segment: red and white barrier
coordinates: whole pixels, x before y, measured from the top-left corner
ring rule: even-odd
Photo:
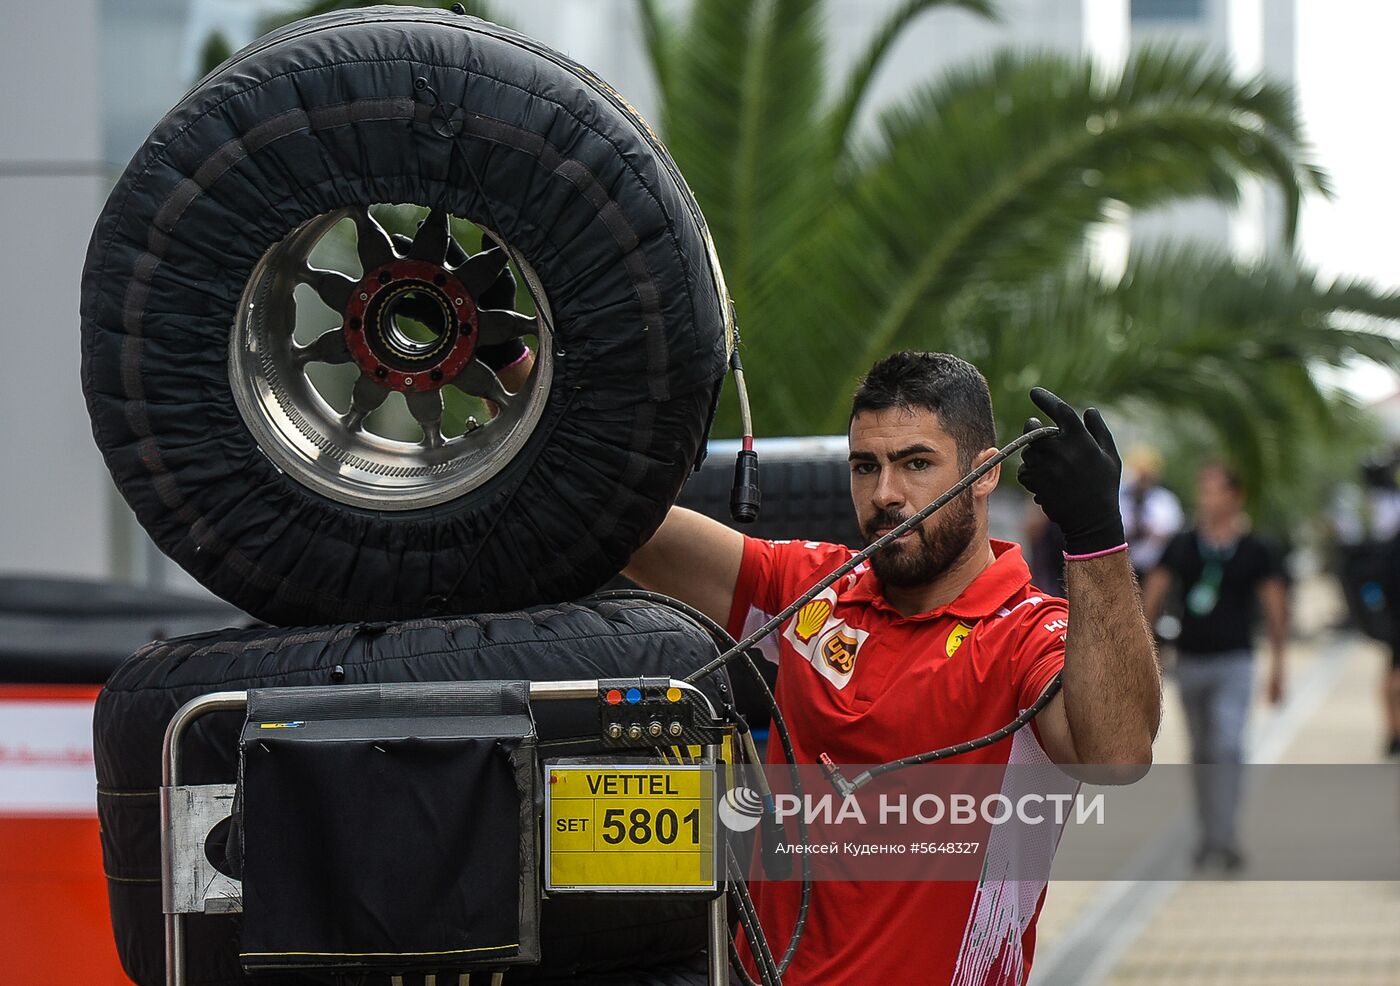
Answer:
[[[103,985],[129,983],[119,964],[111,931],[96,812],[96,787],[92,743],[92,711],[98,688],[94,686],[0,685],[0,983],[78,982]]]

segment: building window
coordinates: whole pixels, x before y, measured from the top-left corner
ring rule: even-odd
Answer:
[[[1131,18],[1135,21],[1191,21],[1203,19],[1205,12],[1205,0],[1131,0]]]

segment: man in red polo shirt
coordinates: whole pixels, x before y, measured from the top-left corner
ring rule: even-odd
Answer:
[[[987,503],[1000,475],[994,468],[963,494],[798,611],[778,632],[778,699],[800,763],[816,763],[823,752],[839,764],[876,764],[983,736],[1008,723],[1035,701],[1058,671],[1063,687],[1026,731],[959,759],[958,763],[1110,765],[1120,781],[1135,779],[1149,762],[1160,710],[1160,674],[1130,568],[1118,505],[1120,463],[1109,431],[1095,409],[1080,417],[1060,399],[1038,387],[1030,396],[1060,430],[1026,449],[1018,478],[1065,534],[1068,603],[1035,589],[1018,546],[988,538]],[[999,872],[989,851],[987,869],[977,883],[817,882],[802,943],[783,981],[788,985],[948,983],[972,986],[1026,981],[1045,884]],[[991,403],[985,381],[975,367],[951,355],[903,352],[876,363],[855,393],[849,430],[852,499],[867,544],[927,505],[996,453]],[[652,539],[633,556],[626,573],[640,584],[679,597],[726,625],[735,637],[786,605],[852,555],[845,546],[750,539],[692,511],[674,508]],[[796,919],[800,887],[792,882],[756,885],[754,894],[765,933],[779,955]]]

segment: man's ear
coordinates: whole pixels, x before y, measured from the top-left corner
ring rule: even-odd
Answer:
[[[986,498],[994,491],[998,484],[1000,475],[1001,464],[1000,463],[976,481],[971,488],[974,497]],[[971,463],[971,469],[975,469],[994,457],[1000,451],[995,448],[987,448],[978,454]]]

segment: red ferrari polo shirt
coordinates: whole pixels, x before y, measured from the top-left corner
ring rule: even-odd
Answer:
[[[768,639],[766,650],[778,663],[777,695],[800,763],[817,763],[822,752],[842,764],[876,764],[973,739],[1004,726],[1033,703],[1063,664],[1068,613],[1067,602],[1036,590],[1017,544],[991,541],[995,559],[952,603],[930,612],[904,617],[885,600],[874,572],[864,564],[807,604]],[[783,981],[791,986],[885,983],[972,986],[1024,982],[1031,964],[1036,923],[1046,883],[1004,879],[989,865],[980,882],[815,882],[803,940]],[[777,612],[854,554],[848,547],[810,542],[773,542],[747,538],[727,629],[737,637]],[[776,955],[785,946],[796,918],[801,886],[795,882],[756,883],[753,888],[763,928]],[[958,763],[1049,763],[1031,730],[1022,729],[1006,740],[956,759]],[[769,746],[769,762],[782,763],[781,746]]]

